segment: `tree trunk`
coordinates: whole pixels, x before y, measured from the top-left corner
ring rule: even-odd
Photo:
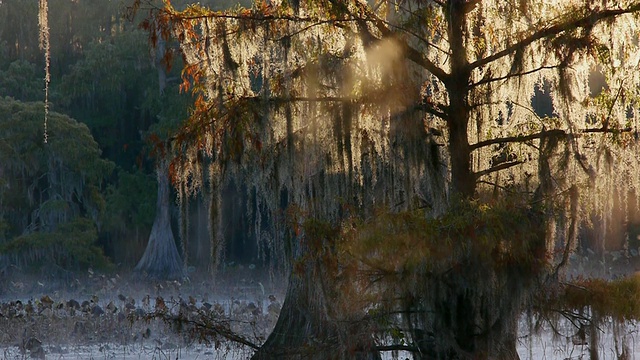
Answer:
[[[520,277],[517,270],[512,273],[505,271],[500,272],[468,264],[465,268],[474,270],[454,270],[445,275],[427,280],[421,299],[412,299],[405,307],[406,321],[409,325],[411,338],[418,349],[413,354],[415,359],[461,360],[519,360],[516,349],[517,341],[517,323],[521,307],[530,290],[526,281],[517,281]],[[422,303],[424,308],[415,306]]]
[[[451,48],[451,74],[446,83],[449,99],[448,119],[447,124],[449,132],[449,150],[451,158],[451,179],[452,193],[463,198],[472,198],[475,193],[475,178],[471,166],[471,151],[468,138],[469,108],[468,100],[470,76],[470,72],[466,49],[464,45],[464,35],[466,19],[465,5],[467,1],[461,0],[450,0],[450,26],[449,33]]]
[[[151,278],[164,279],[180,279],[186,276],[182,264],[175,242],[171,227],[169,210],[170,208],[170,184],[168,170],[168,161],[164,160],[160,160],[157,169],[158,187],[157,210],[156,217],[153,224],[146,250],[134,270]]]
[[[516,349],[517,331],[517,320],[529,288],[521,284],[527,282],[525,275],[519,276],[517,271],[498,271],[485,263],[475,261],[475,255],[471,253],[470,258],[463,259],[444,275],[427,280],[423,294],[427,310],[423,318],[421,336],[416,343],[433,344],[421,353],[420,357],[451,360],[469,360],[484,359],[515,360],[519,359]],[[451,50],[451,71],[445,82],[449,98],[449,105],[447,113],[448,141],[451,171],[451,195],[463,199],[476,198],[476,178],[472,167],[468,131],[468,126],[471,114],[468,101],[471,72],[464,42],[466,28],[467,0],[449,0],[447,4],[449,20],[449,39]],[[457,239],[454,241],[470,241],[467,239]]]
[[[589,327],[589,336],[590,334],[589,343],[589,360],[599,360],[599,355],[598,351],[599,345],[599,333],[600,329],[598,328],[600,321],[599,315],[596,311],[592,309],[592,318]]]
[[[448,344],[443,349],[443,359],[459,359],[478,360],[482,359],[515,360],[519,359],[516,349],[517,333],[517,321],[519,313],[521,298],[521,294],[512,294],[503,290],[495,289],[499,293],[493,294],[496,298],[489,300],[487,298],[486,289],[479,288],[465,289],[458,288],[457,294],[452,294],[446,303],[441,305],[452,307],[449,319],[441,319],[450,322],[450,330],[455,341]],[[488,304],[492,302],[503,302],[507,304]]]
[[[273,331],[259,350],[251,359],[255,360],[278,359],[301,359],[310,360],[341,359],[380,359],[379,354],[371,350],[375,344],[370,331],[362,328],[361,323],[353,321],[340,321],[336,318],[337,308],[336,301],[331,298],[330,292],[332,276],[327,275],[326,264],[304,245],[299,245],[295,263],[295,269],[289,277],[289,285],[280,315]],[[301,246],[306,248],[305,252],[300,251]],[[305,253],[303,261],[301,253]],[[294,238],[294,242],[300,241]]]
[[[220,170],[215,163],[212,167],[212,173],[210,179],[209,218],[210,253],[209,260],[209,272],[214,279],[224,253],[224,243],[222,226],[221,197],[221,179]]]

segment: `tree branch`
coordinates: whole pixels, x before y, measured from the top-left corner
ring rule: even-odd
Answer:
[[[545,131],[532,134],[498,138],[489,139],[470,145],[471,151],[484,147],[496,144],[507,143],[519,143],[541,138],[555,136],[564,136],[568,135],[564,130],[556,129]],[[595,128],[578,130],[577,134],[602,133],[618,134],[631,132],[635,130],[630,127],[616,129],[616,128],[603,127],[601,128]]]
[[[481,0],[469,0],[465,3],[464,8],[465,13],[468,13],[474,10],[477,5],[483,1]]]
[[[403,351],[414,352],[418,352],[419,350],[418,348],[413,346],[403,345],[395,344],[397,345],[381,345],[373,347],[372,350],[377,351],[385,352],[392,351]]]
[[[426,103],[422,103],[413,107],[413,109],[425,111],[427,113],[433,115],[442,119],[446,121],[449,117],[447,113],[436,106]]]
[[[388,26],[393,28],[411,35],[425,44],[426,46],[431,47],[443,53],[443,54],[450,55],[450,53],[444,49],[433,43],[429,41],[425,38],[414,31],[411,30],[401,26],[393,24],[387,21],[383,22]]]
[[[272,103],[283,104],[289,102],[360,102],[359,99],[349,98],[351,97],[329,96],[319,96],[315,97],[301,96],[293,96],[289,97],[283,96],[273,96],[268,98],[265,100]],[[246,100],[257,101],[263,101],[266,99],[261,96],[246,96],[240,99]]]
[[[515,77],[519,77],[529,75],[535,73],[539,71],[558,68],[561,66],[559,65],[551,65],[549,66],[541,66],[537,68],[521,72],[515,73],[511,73],[504,76],[492,78],[485,78],[475,83],[469,85],[470,88],[474,88],[483,85],[489,84],[495,82],[509,79]]]
[[[619,129],[604,127],[603,128],[583,129],[579,131],[582,133],[606,133],[617,134],[626,133],[634,131],[635,130],[630,127],[622,128]]]
[[[298,96],[289,97],[279,96],[273,96],[266,99],[266,101],[277,104],[283,104],[289,102],[322,102],[327,103],[334,102],[359,104],[376,103],[376,99],[367,97],[356,98],[335,96],[320,96],[316,97]],[[417,110],[420,110],[438,117],[444,120],[448,119],[448,114],[436,106],[425,103],[421,103],[409,107],[402,112],[405,113],[410,113]],[[245,96],[240,98],[241,100],[256,101],[265,101],[265,98],[260,96]]]
[[[479,143],[471,144],[470,147],[471,151],[484,147],[492,145],[497,144],[505,143],[524,142],[545,137],[556,136],[566,136],[566,131],[558,129],[552,129],[554,130],[542,131],[534,134],[514,136],[490,139],[478,142]]]
[[[502,143],[519,143],[541,138],[555,136],[566,136],[567,134],[564,130],[556,129],[544,131],[538,133],[527,135],[498,138],[491,139],[483,141],[470,145],[471,151],[479,148]],[[524,163],[524,161],[514,161],[510,162],[505,162],[487,169],[476,172],[474,175],[476,179],[494,172],[510,168]],[[578,132],[580,133],[609,133],[616,134],[633,131],[633,128],[626,127],[628,128],[616,129],[601,128],[589,129],[583,129]],[[582,167],[587,171],[586,167]]]
[[[390,21],[377,17],[387,26],[406,33],[411,35],[422,42],[428,47],[431,47],[441,52],[446,55],[451,55],[448,51],[433,43],[413,30],[410,29],[404,26],[401,26]],[[416,17],[421,23],[425,23],[429,21],[429,19],[416,11],[414,11],[405,5],[396,1],[395,6],[405,12],[411,17]]]
[[[157,311],[149,315],[150,318],[158,317],[165,321],[170,322],[191,325],[223,337],[228,340],[248,347],[254,350],[258,350],[260,346],[250,341],[243,336],[231,330],[228,324],[218,322],[211,324],[204,323],[200,321],[194,320],[178,315],[173,315]]]
[[[640,3],[637,3],[625,9],[604,10],[597,12],[592,12],[577,19],[570,20],[536,31],[525,38],[510,46],[492,55],[477,60],[470,64],[470,69],[474,69],[485,65],[501,58],[512,54],[527,47],[534,42],[542,39],[551,37],[571,29],[580,28],[592,27],[598,22],[621,15],[640,11]]]
[[[446,84],[448,82],[449,76],[446,72],[437,66],[422,53],[412,47],[406,42],[402,41],[400,43],[408,59],[428,71],[441,81]]]
[[[371,11],[366,3],[359,3],[360,9],[365,16],[362,20],[370,22],[379,30],[383,37],[394,37],[400,44],[405,54],[407,59],[420,66],[435,76],[444,83],[446,83],[449,76],[447,73],[430,60],[421,52],[412,47],[405,41],[394,36],[394,32],[387,26],[386,22]]]
[[[476,172],[474,174],[475,179],[477,179],[481,177],[492,173],[495,172],[507,169],[521,164],[525,162],[523,161],[513,161],[511,162],[507,162],[499,164],[495,166],[493,166],[487,169]]]

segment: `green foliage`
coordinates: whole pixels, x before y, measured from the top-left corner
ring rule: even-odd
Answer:
[[[118,169],[114,182],[108,185],[106,199],[106,208],[101,219],[102,223],[100,236],[106,252],[116,263],[131,265],[138,261],[147,243],[156,214],[157,182],[155,177],[140,170],[129,172],[122,169]]]
[[[57,103],[73,116],[86,123],[96,135],[96,139],[106,151],[106,155],[114,160],[127,160],[126,169],[131,167],[142,146],[139,131],[143,124],[150,121],[139,109],[145,98],[154,96],[158,92],[154,77],[155,73],[151,64],[145,38],[140,32],[128,32],[111,37],[110,42],[94,41],[86,45],[85,56],[71,66],[70,72],[62,77],[57,89],[58,95]]]
[[[91,219],[95,226],[105,205],[102,190],[103,183],[113,170],[115,164],[100,158],[100,149],[86,126],[66,116],[56,113],[51,113],[49,123],[49,141],[45,144],[43,140],[43,103],[24,103],[6,98],[0,100],[0,170],[1,177],[0,198],[0,216],[2,227],[0,242],[13,241],[17,238],[21,239],[17,244],[25,244],[18,246],[4,247],[5,251],[25,252],[31,240],[38,242],[41,237],[45,238],[51,234],[58,232],[68,233],[72,230],[60,227],[81,218]],[[95,234],[90,238],[95,241]],[[40,261],[39,257],[31,258]],[[87,233],[81,229],[79,233]],[[34,249],[42,249],[35,245]]]
[[[0,254],[7,256],[17,265],[35,268],[53,263],[65,269],[85,269],[89,267],[104,268],[109,267],[109,261],[104,255],[101,249],[95,245],[97,238],[97,231],[93,221],[85,218],[76,218],[69,222],[61,225],[55,230],[51,232],[37,232],[20,236],[0,246]]]
[[[610,317],[620,322],[635,320],[636,321],[640,320],[640,302],[637,301],[640,297],[640,274],[635,274],[631,276],[609,281],[604,279],[583,279],[567,285],[564,288],[557,296],[550,299],[547,308],[551,308],[572,310],[576,310],[581,313],[588,309],[595,313],[600,317]]]
[[[171,95],[163,98],[160,94],[158,82],[158,70],[155,66],[146,35],[123,17],[124,5],[121,1],[50,0],[51,57],[51,105],[53,109],[63,112],[88,125],[106,157],[128,170],[143,162],[142,151],[144,144],[141,134],[159,120],[158,116],[167,111],[166,105],[174,102],[173,97],[177,98],[177,81],[173,84],[176,89]],[[37,3],[17,0],[6,0],[0,3],[0,97],[7,96],[24,101],[42,100],[44,96],[43,85],[43,57],[38,47]],[[178,74],[168,74],[167,83],[178,79]],[[182,105],[181,119],[188,106]]]
[[[400,272],[424,268],[430,271],[455,268],[473,263],[477,266],[500,270],[519,269],[531,274],[541,271],[546,264],[543,227],[538,219],[540,214],[530,208],[507,200],[490,205],[474,201],[463,200],[452,203],[451,209],[441,216],[429,219],[422,211],[412,211],[396,213],[378,212],[371,221],[364,222],[354,229],[350,239],[345,244],[348,252],[368,266],[388,272]]]
[[[154,64],[148,46],[146,34],[140,31],[131,30],[113,35],[108,42],[101,40],[96,40],[86,45],[85,56],[71,66],[70,72],[63,76],[57,91],[59,96],[58,103],[72,115],[87,124],[104,150],[106,156],[115,161],[123,168],[128,170],[135,166],[141,166],[145,147],[144,138],[152,133],[167,139],[182,118],[187,116],[188,96],[179,93],[177,85],[178,74],[165,74],[167,87],[161,91],[159,82],[160,64]]]
[[[104,231],[111,231],[124,232],[128,229],[142,228],[144,233],[148,233],[154,221],[156,209],[157,183],[153,177],[138,171],[134,173],[129,173],[120,169],[118,172],[118,183],[114,185],[109,185],[106,201],[106,210],[104,216]]]
[[[38,46],[38,19],[37,15],[38,7],[38,3],[34,1],[8,0],[3,0],[0,4],[0,35],[1,37],[0,44],[3,40],[7,43],[6,50],[7,59],[16,60],[20,59],[30,62],[34,62],[38,59],[42,59]]]
[[[0,1],[0,108],[0,207],[0,243],[21,235],[42,231],[53,231],[57,225],[79,216],[93,219],[98,226],[99,241],[109,255],[130,257],[127,261],[139,256],[139,248],[148,235],[155,212],[156,187],[154,178],[144,173],[149,170],[154,149],[145,141],[151,137],[163,140],[170,138],[180,121],[187,116],[189,95],[180,93],[178,87],[181,64],[178,58],[172,72],[164,68],[150,48],[147,34],[137,28],[139,18],[133,21],[123,17],[127,2],[109,0],[96,2],[89,0],[49,0],[49,23],[51,30],[51,108],[69,115],[79,122],[59,123],[56,114],[49,125],[50,136],[63,136],[66,141],[52,141],[46,148],[42,143],[42,105],[13,102],[6,107],[1,99],[6,96],[23,101],[43,100],[43,57],[38,45],[38,2],[15,0]],[[102,163],[93,160],[101,155],[115,163],[121,171],[115,176],[106,175],[115,166],[111,163],[104,169]],[[219,8],[232,6],[237,2],[208,0],[203,3]],[[177,7],[185,7],[190,1],[173,1]],[[162,92],[159,79],[165,75],[166,86]],[[44,191],[49,183],[54,185],[51,192]],[[167,48],[175,50],[175,44],[166,44]],[[92,134],[96,141],[85,141]]]
[[[8,52],[8,46],[6,41],[2,40],[0,40],[0,68],[4,68],[8,65],[9,61]]]
[[[33,101],[40,100],[44,97],[43,89],[43,75],[36,71],[36,65],[23,60],[15,60],[9,64],[6,69],[0,68],[0,97],[9,96],[22,101]]]

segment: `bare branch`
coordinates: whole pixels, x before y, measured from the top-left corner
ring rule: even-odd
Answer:
[[[334,96],[319,96],[315,97],[301,96],[286,97],[282,96],[273,96],[266,99],[266,101],[276,104],[283,104],[289,102],[321,102],[328,103],[333,102],[359,104],[376,103],[377,101],[375,97],[366,96],[358,98]],[[425,103],[421,103],[409,107],[402,112],[405,113],[410,113],[414,111],[420,110],[438,117],[444,120],[448,119],[448,114],[439,107],[435,105]],[[239,98],[243,100],[254,101],[265,101],[265,98],[260,96],[246,96]]]
[[[510,193],[514,193],[514,191],[513,190],[506,187],[507,186],[500,185],[494,182],[483,180],[478,180],[477,183],[480,184],[485,184],[490,186],[495,187],[503,191]]]
[[[212,323],[208,323],[197,320],[189,319],[183,316],[169,314],[161,311],[157,311],[147,316],[149,319],[154,318],[159,318],[167,322],[175,324],[184,324],[193,326],[200,329],[224,338],[228,340],[248,347],[255,350],[259,350],[259,345],[252,342],[240,334],[232,331],[228,323],[229,319],[223,319],[223,321],[219,321],[218,319],[208,319],[216,322]]]
[[[238,98],[241,100],[261,102],[264,101],[275,104],[283,104],[297,102],[311,102],[330,103],[334,102],[339,103],[364,104],[374,104],[377,102],[375,98],[371,97],[362,97],[358,98],[338,96],[273,96],[266,98],[262,96],[243,96]]]
[[[409,60],[422,67],[438,78],[438,79],[444,83],[447,83],[449,78],[449,74],[448,74],[425,56],[424,54],[413,48],[405,42],[402,42],[401,44],[406,55]]]
[[[434,104],[422,102],[416,104],[412,106],[409,106],[404,110],[395,114],[395,116],[414,113],[412,112],[417,111],[423,111],[427,113],[435,116],[441,119],[446,121],[449,117],[446,111],[439,106]],[[375,103],[375,100],[371,100],[371,102]]]

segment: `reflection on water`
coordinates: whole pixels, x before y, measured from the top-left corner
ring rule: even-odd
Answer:
[[[590,348],[589,337],[580,336],[580,331],[567,321],[561,322],[555,327],[556,333],[549,325],[543,326],[540,332],[532,334],[527,321],[523,320],[520,324],[520,334],[518,348],[518,352],[521,360],[538,360],[542,359],[557,360],[590,359]],[[604,321],[599,327],[599,342],[596,346],[599,360],[640,359],[640,336],[637,322],[630,322],[621,328],[614,329],[614,324],[609,321]],[[627,347],[626,357],[622,357],[623,345]],[[616,331],[618,340],[613,339]]]
[[[0,359],[44,358],[56,359],[246,359],[252,354],[251,349],[211,338],[199,339],[190,335],[188,326],[177,330],[176,325],[148,315],[164,306],[169,315],[184,312],[195,316],[212,314],[217,320],[224,318],[235,332],[253,335],[252,341],[257,344],[264,340],[277,320],[283,293],[283,286],[255,276],[245,274],[213,284],[202,279],[185,283],[171,282],[139,282],[118,277],[93,277],[73,282],[73,288],[54,286],[32,279],[14,279],[2,288],[3,294],[0,304]],[[588,359],[591,345],[587,336],[580,339],[579,332],[567,321],[561,322],[553,329],[546,323],[535,333],[532,326],[524,317],[520,322],[518,352],[522,360],[555,359]],[[612,322],[604,321],[599,326],[600,341],[597,345],[599,359],[619,359],[624,345],[628,347],[628,359],[640,359],[640,340],[637,323],[632,323],[616,328]],[[587,266],[577,261],[573,265]],[[403,359],[410,354],[399,354]],[[383,358],[391,357],[387,352]]]

